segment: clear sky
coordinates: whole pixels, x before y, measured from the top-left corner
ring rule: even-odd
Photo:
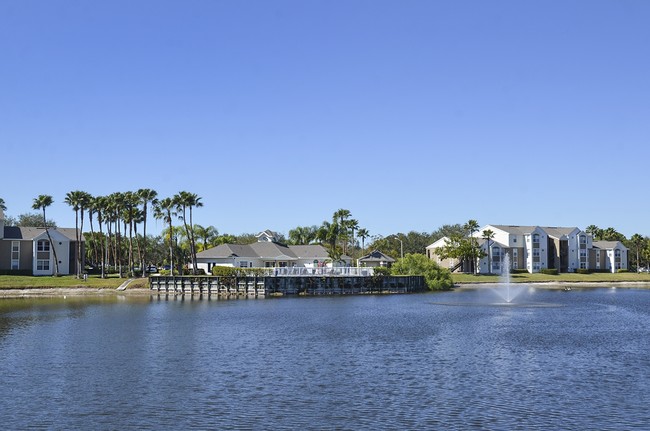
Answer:
[[[504,224],[614,227],[622,233],[650,235],[650,183],[650,0],[443,1],[427,0],[238,0],[146,1],[0,0],[0,194],[12,216],[31,211],[32,200],[40,194],[51,194],[56,202],[47,211],[59,226],[74,226],[74,212],[64,202],[65,193],[80,189],[95,195],[153,187],[162,198],[184,190],[199,194],[205,206],[195,212],[195,223],[215,226],[222,233],[255,233],[267,228],[284,233],[299,225],[318,225],[343,207],[372,235],[434,230],[442,225],[478,220],[480,224]],[[148,228],[161,231],[161,222]]]

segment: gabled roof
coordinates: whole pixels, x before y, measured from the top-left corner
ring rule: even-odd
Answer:
[[[358,259],[361,262],[391,262],[389,263],[395,262],[395,259],[377,250],[375,250],[363,257]]]
[[[4,229],[4,239],[23,240],[32,240],[45,233],[45,228],[41,227],[29,227],[7,226]],[[71,241],[76,241],[76,229],[72,228],[48,228],[51,236],[53,232],[57,232],[64,236]],[[85,240],[82,235],[81,241]]]
[[[594,241],[593,244],[593,248],[608,250],[618,248],[616,247],[621,248],[627,250],[627,246],[626,248],[620,241]]]
[[[281,244],[269,242],[257,242],[249,245],[223,244],[203,251],[197,254],[197,258],[229,258],[234,257],[263,259],[274,260],[285,260],[312,259],[324,260],[329,259],[329,255],[326,249],[320,245],[308,245],[288,246]]]
[[[551,237],[559,239],[572,233],[577,230],[579,231],[580,229],[576,227],[568,227],[546,226],[529,226],[507,225],[488,225],[498,229],[499,229],[508,233],[519,235],[526,235],[532,233],[535,229],[539,228],[546,232]]]
[[[532,233],[539,226],[529,226],[507,225],[488,225],[498,229],[499,229],[508,233],[519,235],[524,235]]]

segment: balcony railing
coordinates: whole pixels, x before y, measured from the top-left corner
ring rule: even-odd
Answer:
[[[339,276],[343,277],[366,276],[372,276],[375,270],[371,267],[320,267],[316,268],[296,267],[274,267],[272,268],[259,268],[263,270],[263,275],[268,276]]]

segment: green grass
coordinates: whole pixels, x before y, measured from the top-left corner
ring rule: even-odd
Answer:
[[[58,277],[46,276],[35,277],[29,276],[20,276],[0,275],[0,289],[17,289],[40,288],[73,288],[77,287],[81,288],[114,289],[120,286],[126,279],[112,275],[105,279],[102,279],[98,276],[89,276],[87,280],[78,279],[73,276],[62,276]],[[141,287],[147,287],[148,280],[137,279],[129,285],[129,289]]]
[[[646,273],[598,273],[588,274],[566,273],[555,275],[521,273],[522,274],[511,274],[511,282],[516,283],[555,282],[580,283],[621,282],[646,282],[650,283],[650,274]],[[497,275],[477,275],[452,273],[452,278],[455,284],[472,283],[497,283],[502,281],[501,277]]]

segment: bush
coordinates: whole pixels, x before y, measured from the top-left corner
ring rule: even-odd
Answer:
[[[527,269],[519,268],[517,269],[511,268],[510,273],[515,274],[523,274],[528,273],[528,271]]]
[[[618,269],[617,272],[618,273],[625,273],[629,272],[629,270],[627,269],[620,268],[622,269]]]
[[[441,267],[431,260],[422,254],[406,254],[404,258],[400,259],[392,266],[391,271],[392,275],[419,275],[424,277],[429,290],[445,290],[453,287],[453,281],[449,270]]]
[[[541,273],[547,275],[558,275],[558,270],[554,268],[544,268],[540,270]]]
[[[391,275],[391,269],[386,267],[374,267],[373,270],[373,274],[376,276],[387,276]]]
[[[0,270],[0,275],[4,275],[25,276],[32,276],[33,274],[32,270],[27,269],[19,270],[13,270],[7,269],[9,270],[4,269],[6,270]]]
[[[576,273],[581,274],[589,274],[592,272],[588,269],[586,269],[580,268],[576,270]]]

